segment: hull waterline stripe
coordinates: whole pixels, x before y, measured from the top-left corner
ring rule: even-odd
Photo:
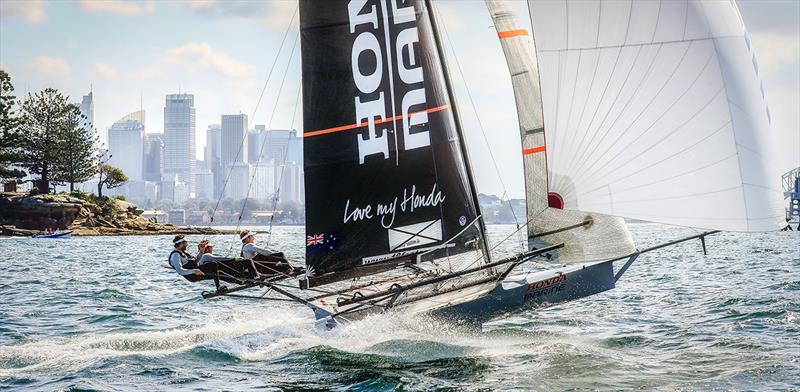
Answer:
[[[545,146],[539,146],[541,147],[536,147],[528,149],[524,149],[523,151],[523,155],[526,155],[545,151]]]
[[[501,39],[509,38],[517,36],[527,36],[528,34],[527,30],[521,29],[516,29],[518,30],[499,31],[497,36]]]
[[[309,137],[333,133],[368,126],[368,121],[364,121],[359,124],[351,124],[315,131],[305,132],[302,137]],[[409,112],[409,116],[419,113],[432,113],[444,110],[450,108],[449,103],[441,106],[431,108],[415,112]],[[403,121],[403,115],[398,115],[393,117],[375,120],[376,125],[388,122],[397,121]]]

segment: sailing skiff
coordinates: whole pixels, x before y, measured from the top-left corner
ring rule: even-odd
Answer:
[[[306,213],[306,274],[294,285],[291,276],[252,280],[222,293],[204,292],[206,298],[222,295],[300,302],[329,325],[389,309],[438,314],[455,319],[481,322],[512,311],[577,299],[611,289],[640,254],[692,239],[700,239],[705,253],[705,237],[718,231],[762,231],[780,229],[783,216],[778,172],[773,161],[774,135],[755,56],[738,9],[733,1],[670,1],[528,0],[532,31],[500,0],[485,0],[510,72],[515,99],[525,176],[527,250],[510,258],[494,259],[478,203],[478,195],[442,43],[442,28],[431,0],[300,0]],[[708,231],[645,249],[637,249],[622,217],[703,229]],[[243,295],[241,290],[266,288],[260,296]],[[518,268],[523,263],[538,263],[538,271]]]

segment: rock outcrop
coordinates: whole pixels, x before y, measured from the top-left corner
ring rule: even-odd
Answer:
[[[142,217],[143,211],[133,204],[125,201],[113,199],[99,199],[94,202],[63,194],[31,196],[19,193],[0,193],[0,235],[18,235],[27,236],[40,233],[43,228],[71,230],[75,236],[180,234],[225,234],[234,232],[217,230],[206,227],[180,227],[169,224],[160,224]]]

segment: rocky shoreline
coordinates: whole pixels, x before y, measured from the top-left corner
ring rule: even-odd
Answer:
[[[144,212],[135,205],[125,201],[113,199],[96,199],[91,196],[77,197],[67,194],[45,195],[31,195],[20,193],[0,193],[0,236],[29,236],[41,233],[42,228],[48,228],[72,231],[72,236],[141,235],[208,234],[235,234],[234,230],[220,230],[207,227],[182,227],[169,224],[161,224],[140,216]]]

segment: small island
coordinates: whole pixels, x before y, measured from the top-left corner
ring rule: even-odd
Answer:
[[[220,230],[207,227],[184,227],[159,223],[154,219],[148,219],[142,216],[143,210],[129,202],[115,198],[101,197],[80,192],[39,195],[3,191],[0,195],[0,235],[9,236],[29,236],[41,233],[44,228],[71,230],[73,236],[129,235],[207,234],[234,234],[234,230]]]

